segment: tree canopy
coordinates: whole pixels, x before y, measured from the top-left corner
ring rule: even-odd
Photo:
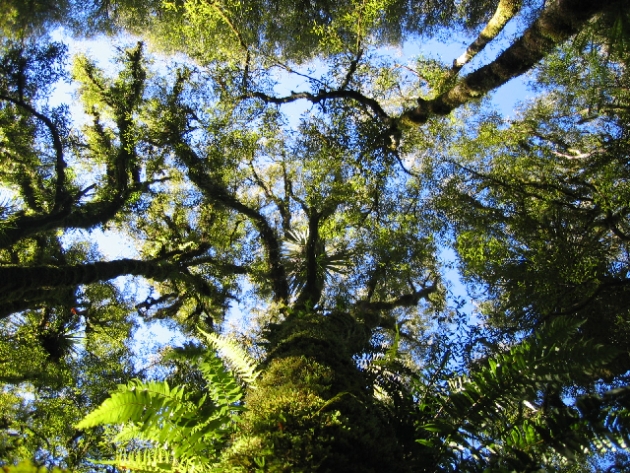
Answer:
[[[3,2],[0,23],[0,383],[0,463],[10,471],[58,467],[75,472],[113,467],[144,471],[395,472],[623,471],[627,467],[626,442],[630,441],[629,185],[627,177],[630,146],[630,9],[626,1],[601,0],[418,2],[391,0],[347,1],[116,0],[55,2],[34,0]],[[161,349],[147,369],[137,354],[139,324],[161,320],[186,343]],[[391,52],[415,42],[455,37],[465,38],[468,45],[448,63],[432,54],[402,61]],[[511,79],[528,74],[533,97],[509,118],[498,113],[489,95]],[[119,49],[109,67],[50,38],[60,28],[77,38],[99,36]],[[123,257],[107,258],[96,236],[110,234],[134,246]],[[64,81],[72,84],[76,104],[60,104],[53,92]],[[238,312],[248,328],[230,333],[228,319]],[[503,49],[494,59],[481,51],[498,44]]]

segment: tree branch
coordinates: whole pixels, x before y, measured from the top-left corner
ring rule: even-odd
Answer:
[[[179,262],[165,261],[158,259],[149,260],[123,259],[74,265],[40,265],[32,266],[10,265],[0,265],[0,280],[4,281],[0,289],[0,298],[3,309],[9,307],[10,311],[0,310],[0,318],[5,317],[18,310],[23,310],[32,306],[33,302],[39,301],[43,302],[48,299],[47,295],[57,298],[60,288],[73,287],[111,279],[121,276],[140,276],[159,281],[170,279],[181,279],[189,281],[195,277],[186,268],[203,264],[212,264],[220,271],[229,274],[246,274],[247,268],[238,265],[221,262],[210,256],[194,257],[199,251],[182,253]]]
[[[88,263],[81,265],[44,265],[32,266],[6,265],[0,266],[0,279],[4,281],[0,289],[0,298],[4,301],[17,300],[28,292],[94,283],[111,279],[124,275],[141,276],[159,280],[163,280],[181,269],[179,265],[154,261],[147,261],[128,259],[121,259],[112,261]]]
[[[460,69],[482,50],[490,42],[502,31],[505,26],[514,16],[520,9],[522,4],[522,0],[500,0],[496,10],[493,16],[476,39],[461,56],[456,59],[453,64],[452,71],[455,75]]]
[[[191,180],[204,194],[206,198],[218,204],[222,205],[248,217],[258,231],[265,250],[270,268],[269,276],[271,278],[275,301],[285,303],[289,296],[289,288],[284,267],[281,258],[281,246],[274,230],[263,215],[258,211],[242,203],[226,189],[224,185],[211,177],[206,171],[204,162],[187,143],[177,137],[173,144],[177,155],[186,167],[188,176]]]
[[[136,191],[145,192],[150,183],[141,183],[140,185],[134,186],[108,200],[103,200],[73,207],[69,206],[59,211],[45,215],[25,216],[16,219],[11,223],[11,227],[3,229],[2,236],[0,240],[0,249],[8,248],[20,240],[41,232],[59,228],[89,229],[106,222],[113,218],[124,205],[132,194]],[[77,200],[83,196],[92,186],[77,194]]]
[[[64,159],[63,147],[59,133],[55,125],[50,118],[39,112],[35,108],[21,100],[16,99],[4,94],[0,94],[0,99],[11,103],[25,110],[43,123],[48,129],[51,135],[55,152],[56,160],[55,168],[56,172],[55,196],[54,211],[58,211],[65,207],[68,203],[68,193],[65,187],[66,183],[65,171],[67,164]]]
[[[390,311],[396,308],[403,307],[412,307],[418,304],[420,300],[425,298],[437,291],[437,286],[434,284],[411,293],[403,295],[392,301],[386,301],[363,303],[362,308],[371,311]]]
[[[362,57],[364,52],[363,49],[358,49],[356,56],[352,61],[350,65],[349,69],[339,90],[345,90],[348,86],[352,78]]]
[[[400,307],[412,307],[417,305],[421,299],[427,298],[431,294],[437,291],[437,284],[426,286],[419,290],[414,290],[414,293],[405,294],[392,301],[382,301],[372,302],[368,300],[362,300],[355,304],[355,311],[357,316],[364,320],[365,323],[373,328],[380,326],[384,328],[393,328],[392,323],[388,323],[388,319],[381,316],[381,312],[387,312]]]
[[[231,31],[236,37],[241,47],[245,52],[246,56],[244,66],[243,89],[246,89],[250,66],[251,58],[250,50],[245,42],[244,38],[227,15],[219,5],[214,0],[210,0],[205,2],[212,7],[219,15],[228,26]]]
[[[416,124],[424,124],[432,115],[447,115],[456,108],[474,99],[480,98],[489,92],[531,69],[558,45],[580,31],[592,17],[617,3],[615,0],[557,0],[549,3],[536,20],[524,33],[520,38],[491,63],[466,76],[456,85],[432,100],[425,100],[419,97],[417,106],[404,112],[400,117]]]
[[[255,169],[253,162],[250,161],[249,164],[253,176],[255,181],[269,199],[274,202],[281,216],[282,220],[282,226],[285,233],[290,231],[290,214],[289,210],[282,199],[272,193],[268,186],[264,182],[258,174]]]
[[[323,90],[316,94],[305,92],[293,92],[289,95],[284,97],[276,97],[265,94],[261,92],[250,92],[241,98],[258,98],[266,103],[283,104],[293,102],[302,99],[308,100],[315,105],[326,100],[343,98],[347,99],[351,99],[367,107],[381,119],[388,119],[390,118],[377,101],[365,96],[359,92],[354,90],[341,90],[324,91]]]

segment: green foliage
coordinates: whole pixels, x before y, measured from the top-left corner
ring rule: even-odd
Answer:
[[[256,379],[258,375],[256,363],[242,347],[239,343],[233,340],[220,336],[215,333],[207,333],[200,329],[199,331],[206,339],[211,347],[218,351],[222,359],[227,364],[234,375],[242,382],[247,384],[251,388],[255,387]],[[210,372],[205,372],[204,364],[199,367],[206,377],[211,376]],[[223,385],[224,381],[221,383],[209,383],[220,387]]]
[[[58,468],[47,469],[44,467],[39,467],[35,465],[29,461],[24,461],[15,465],[5,466],[2,468],[4,472],[9,473],[62,473],[68,470]]]
[[[498,6],[496,1],[204,1],[127,0],[52,2],[36,0],[1,4],[0,111],[0,398],[0,454],[6,469],[59,466],[75,471],[93,471],[95,463],[142,471],[287,471],[302,472],[570,471],[576,464],[624,447],[629,440],[627,372],[630,368],[628,128],[627,15],[625,2],[583,0],[509,5],[521,15],[513,43],[494,61],[479,55],[462,69],[427,54],[410,67],[387,51],[416,35],[443,37],[479,31]],[[150,56],[143,42],[120,52],[111,68],[103,68],[84,54],[75,57],[69,74],[65,47],[40,35],[60,25],[110,34],[122,27],[168,55]],[[535,72],[536,99],[509,121],[488,110],[480,98],[507,80],[547,58]],[[185,338],[201,334],[201,343],[165,351],[153,365],[140,369],[133,330],[139,321],[159,320]],[[52,106],[57,81],[72,81],[86,117],[70,117],[70,106]],[[232,339],[217,335],[236,311],[253,323],[243,338],[259,364]],[[453,297],[452,266],[443,262],[453,248],[476,310]],[[128,249],[123,257],[101,255],[89,231],[114,232]]]
[[[601,393],[570,393],[564,390],[567,385],[588,379],[614,357],[614,350],[594,343],[577,334],[579,325],[566,318],[559,318],[543,327],[530,339],[523,340],[508,350],[479,361],[469,376],[446,378],[442,394],[434,395],[419,383],[420,413],[428,422],[419,422],[420,444],[441,452],[439,464],[450,470],[465,467],[467,471],[484,471],[487,467],[495,471],[535,471],[552,462],[553,454],[559,454],[567,460],[579,460],[580,456],[594,451],[603,454],[616,448],[626,448],[630,425],[626,388],[615,389]],[[467,456],[462,466],[461,458],[462,451]]]
[[[480,287],[488,287],[488,302],[482,311],[494,325],[514,332],[531,330],[543,320],[564,314],[586,322],[581,330],[599,343],[615,345],[621,351],[608,368],[608,375],[623,375],[628,369],[626,330],[627,219],[628,191],[624,161],[628,146],[624,121],[627,114],[623,89],[627,88],[627,71],[619,66],[623,58],[591,51],[575,58],[577,52],[567,48],[550,57],[541,69],[539,85],[558,87],[529,105],[518,119],[507,122],[492,116],[483,118],[476,128],[466,130],[457,146],[452,170],[456,175],[445,190],[457,235],[457,246],[465,276]],[[571,73],[559,73],[571,61]]]
[[[209,469],[216,462],[229,434],[234,428],[238,413],[242,410],[241,404],[242,390],[232,374],[226,370],[221,360],[212,352],[174,351],[166,359],[182,359],[193,365],[203,376],[203,385],[193,385],[189,384],[170,386],[168,381],[149,381],[133,380],[126,385],[119,385],[118,389],[95,410],[78,423],[76,427],[83,430],[104,425],[117,425],[121,426],[111,440],[119,445],[115,459],[107,462],[119,467],[143,471],[169,471],[173,469],[193,471]],[[217,345],[230,353],[229,361],[240,368],[235,371],[244,379],[253,381],[254,365],[248,365],[244,354],[238,352],[235,344],[224,341],[219,337],[204,334]]]

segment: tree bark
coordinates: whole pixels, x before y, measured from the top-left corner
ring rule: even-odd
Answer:
[[[0,266],[0,280],[4,282],[0,287],[0,299],[3,303],[11,301],[17,301],[27,292],[87,284],[108,280],[125,275],[142,276],[153,279],[162,280],[180,271],[180,266],[170,263],[129,259],[121,259],[112,261],[90,263],[79,265],[65,265],[61,266],[49,265],[42,265],[26,267],[15,265],[8,265]]]
[[[522,4],[521,0],[500,0],[494,15],[476,39],[467,49],[463,54],[454,61],[452,71],[456,73],[477,54],[502,31],[505,26],[515,15],[520,9]]]

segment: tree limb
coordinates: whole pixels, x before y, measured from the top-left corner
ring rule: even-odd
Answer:
[[[250,161],[249,164],[253,176],[255,181],[269,199],[274,202],[281,216],[282,220],[282,226],[285,233],[290,232],[290,212],[287,205],[285,201],[284,201],[273,193],[258,174],[255,169],[253,162]]]
[[[269,276],[271,278],[275,301],[285,303],[289,296],[289,288],[284,267],[281,258],[281,247],[275,231],[270,225],[265,217],[258,211],[244,204],[228,191],[223,184],[212,178],[206,171],[204,162],[187,143],[183,141],[180,137],[176,137],[176,141],[173,143],[177,157],[186,165],[188,177],[204,194],[207,199],[237,212],[249,218],[258,231],[265,250],[270,268]]]
[[[417,106],[404,112],[401,117],[415,124],[424,124],[432,115],[447,115],[456,108],[474,99],[480,98],[489,92],[531,69],[557,46],[581,30],[592,17],[616,4],[616,0],[557,0],[549,3],[536,20],[524,33],[520,38],[491,63],[469,74],[453,87],[432,100],[418,99]]]
[[[362,308],[372,311],[390,311],[396,308],[403,307],[412,307],[418,304],[420,300],[429,296],[429,295],[437,291],[437,286],[435,285],[428,286],[409,294],[405,294],[392,301],[381,301],[365,303],[362,303]]]
[[[261,92],[250,92],[241,98],[258,98],[266,103],[283,104],[293,102],[302,99],[308,100],[315,105],[326,100],[343,98],[354,100],[367,107],[381,119],[388,119],[390,118],[378,102],[374,99],[365,96],[360,92],[353,90],[343,90],[338,90],[326,91],[322,90],[315,94],[307,92],[293,92],[289,95],[284,97],[276,97],[265,94]]]
[[[339,90],[345,90],[348,86],[352,78],[363,55],[364,51],[358,48],[356,56],[352,61],[350,65],[349,69]]]
[[[355,304],[354,313],[369,326],[373,328],[378,327],[393,329],[394,325],[390,317],[382,317],[381,312],[387,312],[400,307],[412,307],[418,304],[420,300],[426,298],[431,294],[437,291],[437,284],[426,286],[419,290],[415,290],[413,293],[405,294],[392,301],[382,301],[372,302],[368,300],[362,300]]]
[[[121,276],[140,276],[160,281],[171,279],[179,279],[190,280],[194,277],[186,268],[203,264],[214,264],[220,271],[232,274],[243,274],[248,270],[243,266],[220,262],[211,256],[193,257],[197,252],[183,253],[179,262],[165,261],[158,259],[149,260],[123,259],[108,261],[102,261],[77,265],[53,265],[47,264],[31,266],[13,265],[0,265],[0,280],[4,281],[0,289],[0,298],[3,307],[22,310],[32,306],[32,302],[47,300],[46,294],[56,298],[60,288],[71,287],[109,280]],[[8,311],[0,310],[0,317],[10,315],[14,310]]]
[[[55,152],[56,160],[55,168],[56,172],[55,195],[54,211],[57,211],[65,207],[68,203],[68,193],[65,187],[66,183],[65,171],[67,164],[64,158],[63,147],[59,133],[55,125],[50,118],[36,110],[35,108],[21,100],[16,99],[4,94],[0,94],[0,99],[11,103],[25,110],[43,123],[47,128],[51,135]]]
[[[23,216],[12,221],[10,227],[3,229],[0,239],[0,249],[8,248],[20,240],[41,232],[59,228],[89,229],[106,222],[113,218],[124,205],[132,194],[137,191],[145,192],[151,183],[142,183],[139,185],[133,186],[109,199],[92,202],[76,206],[69,206],[57,212],[53,212],[45,215]],[[93,186],[77,194],[77,200]]]
[[[522,0],[500,0],[496,10],[493,16],[479,35],[463,54],[454,61],[452,69],[452,73],[456,73],[477,54],[502,31],[505,26],[514,16],[520,9],[522,4]]]

